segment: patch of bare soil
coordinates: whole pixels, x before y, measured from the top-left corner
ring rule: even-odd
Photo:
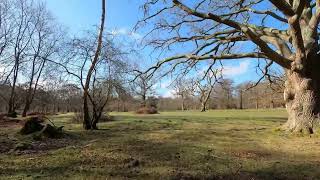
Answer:
[[[14,141],[10,140],[6,134],[0,134],[0,154],[3,153],[9,152],[14,146],[15,142],[14,144]]]
[[[4,117],[6,118],[2,118],[2,120],[0,117],[0,128],[14,128],[21,127],[23,125],[23,121],[19,119]]]
[[[237,131],[235,132],[240,131],[262,131],[268,129],[266,128],[245,128],[241,129],[237,128],[234,128],[226,130],[228,131],[232,131],[230,132]]]
[[[62,138],[48,138],[44,136],[38,137],[37,134],[33,134],[26,136],[24,136],[21,140],[18,135],[19,129],[24,126],[25,121],[17,119],[9,118],[0,119],[0,154],[8,153],[12,153],[17,155],[24,154],[30,154],[45,153],[49,151],[66,147],[71,145],[75,145],[78,141],[77,139],[69,134],[63,133]]]
[[[252,180],[259,179],[254,175],[250,175],[252,174],[242,172],[234,174],[233,173],[221,175],[204,175],[206,174],[192,175],[183,173],[179,172],[181,173],[173,174],[171,177],[172,180],[200,180],[198,179],[207,180]]]
[[[76,141],[74,138],[70,137],[64,137],[66,138],[56,139],[52,139],[48,138],[38,141],[34,141],[29,144],[26,144],[16,145],[16,147],[14,150],[14,154],[20,155],[23,154],[43,154],[49,151],[58,149],[73,145],[77,142]],[[18,147],[20,146],[21,148]]]
[[[250,150],[242,150],[244,151],[240,151],[232,152],[232,155],[239,158],[256,159],[265,158],[271,156],[271,154],[267,152],[258,151]]]

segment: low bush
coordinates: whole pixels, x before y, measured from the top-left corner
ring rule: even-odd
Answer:
[[[18,116],[17,112],[11,112],[7,114],[7,117],[13,118],[17,118],[17,114]]]
[[[156,108],[154,107],[143,107],[139,108],[136,112],[138,114],[158,114],[158,112]]]

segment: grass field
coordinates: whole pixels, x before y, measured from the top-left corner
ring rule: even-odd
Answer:
[[[320,138],[316,136],[300,136],[290,135],[276,129],[287,120],[285,110],[278,110],[244,110],[212,111],[203,113],[197,112],[162,112],[157,115],[136,115],[132,113],[111,113],[115,121],[99,124],[100,130],[94,131],[83,131],[80,124],[73,124],[70,120],[73,114],[64,114],[52,117],[56,125],[64,125],[66,130],[69,135],[62,139],[55,140],[33,141],[31,137],[23,137],[17,134],[18,127],[0,127],[0,147],[13,147],[19,144],[27,144],[28,148],[20,151],[8,151],[0,154],[0,179],[149,179],[315,179],[320,178]]]

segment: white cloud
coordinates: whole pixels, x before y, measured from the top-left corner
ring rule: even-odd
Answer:
[[[121,28],[117,29],[113,29],[109,32],[113,35],[126,36],[136,40],[138,40],[142,38],[142,34],[141,36],[140,34],[129,30],[130,29],[124,28]]]
[[[5,67],[1,65],[0,68],[0,73],[3,74],[5,73]]]
[[[233,77],[244,74],[249,71],[250,61],[248,60],[247,60],[240,62],[241,63],[237,66],[224,66],[222,70],[222,73],[224,76]]]
[[[168,88],[172,83],[172,81],[171,80],[167,80],[163,82],[161,82],[159,83],[159,87],[162,88]]]
[[[220,75],[222,74],[223,76],[231,78],[234,77],[244,74],[248,72],[250,67],[250,60],[244,60],[239,63],[239,65],[229,65],[219,66],[216,68],[218,75]],[[207,72],[208,68],[209,67],[205,66],[197,74],[202,76]],[[210,72],[209,73],[210,75]]]
[[[159,96],[166,98],[174,98],[175,96],[175,91],[171,88],[173,87],[170,87],[172,83],[172,80],[170,79],[165,79],[164,81],[160,81],[155,84],[154,86],[156,91]]]
[[[170,89],[166,89],[165,93],[161,95],[162,97],[167,98],[174,98],[175,96],[175,91]]]

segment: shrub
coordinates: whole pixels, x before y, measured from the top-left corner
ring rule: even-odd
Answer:
[[[158,112],[156,108],[154,107],[143,107],[139,108],[136,112],[138,114],[157,114]]]
[[[17,118],[17,114],[18,116],[17,112],[11,112],[7,114],[7,117],[16,118]]]

